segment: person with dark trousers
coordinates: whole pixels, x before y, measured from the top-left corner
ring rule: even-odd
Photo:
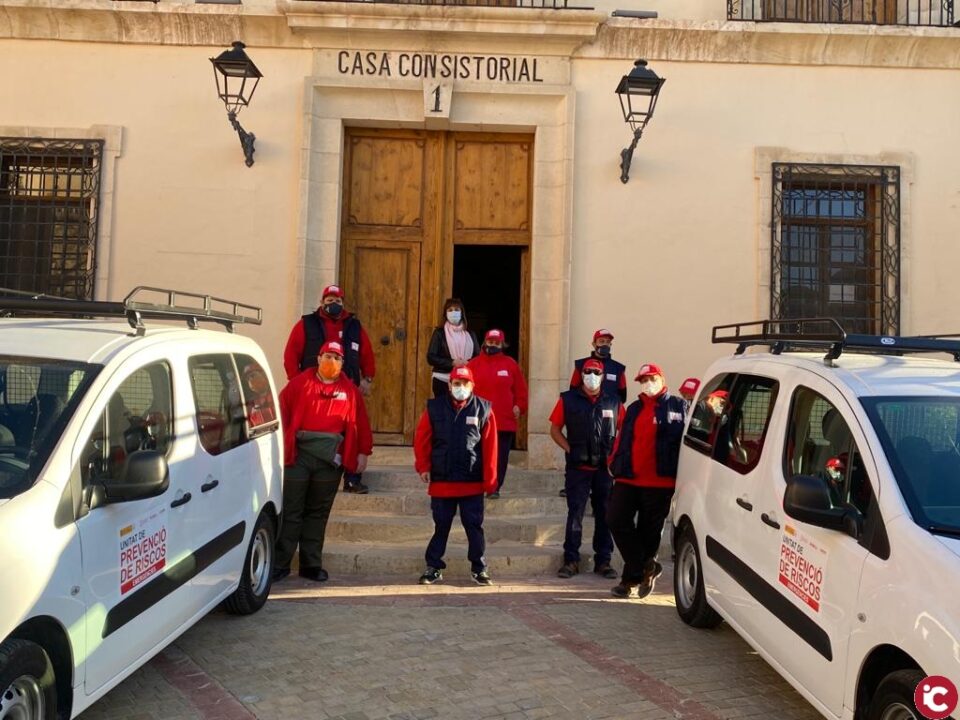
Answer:
[[[621,403],[626,403],[626,366],[612,359],[611,355],[614,336],[610,330],[602,328],[595,331],[592,342],[593,350],[589,356],[575,360],[573,372],[569,385],[569,390],[574,390],[580,387],[582,383],[582,371],[584,363],[591,359],[597,360],[603,364],[602,389],[604,393],[619,397]],[[562,497],[566,495],[566,487],[562,487],[558,493]]]
[[[564,546],[564,562],[557,574],[560,578],[568,579],[579,572],[583,519],[588,497],[591,501],[595,523],[593,536],[594,572],[608,579],[616,578],[618,574],[610,565],[614,544],[606,522],[607,505],[613,482],[608,470],[608,458],[612,453],[617,430],[624,416],[624,408],[618,397],[602,391],[603,363],[591,357],[583,365],[581,386],[562,393],[550,417],[552,440],[564,450],[566,458],[565,485],[568,510]]]
[[[415,470],[428,487],[435,530],[425,552],[426,568],[419,580],[420,584],[433,584],[442,579],[442,572],[446,566],[443,559],[453,519],[458,512],[468,540],[468,555],[473,580],[480,585],[492,585],[484,556],[485,542],[483,528],[484,496],[497,486],[497,424],[490,402],[475,396],[473,375],[467,367],[456,367],[451,371],[447,395],[430,399],[415,431]]]
[[[304,370],[289,381],[279,395],[281,420],[284,438],[283,521],[276,544],[274,581],[289,576],[292,557],[299,544],[300,576],[315,581],[327,581],[328,573],[322,566],[322,554],[327,522],[344,470],[353,471],[357,468],[359,439],[357,421],[360,393],[343,372],[344,352],[340,342],[328,341],[320,349],[317,367]]]
[[[612,594],[618,598],[645,597],[653,591],[655,581],[663,571],[657,557],[664,523],[668,515],[674,490],[680,449],[687,409],[686,400],[668,393],[664,375],[660,367],[652,363],[642,365],[636,378],[640,383],[640,397],[628,407],[615,441],[611,463],[611,472],[615,480],[607,511],[607,524],[625,563],[620,583],[611,590]]]
[[[292,329],[285,347],[283,362],[288,380],[304,370],[317,366],[317,354],[322,345],[329,340],[340,342],[344,351],[343,372],[360,390],[363,397],[369,396],[376,371],[372,346],[366,332],[357,317],[344,309],[344,292],[338,285],[328,285],[322,292],[320,306],[313,312],[302,316]],[[362,482],[362,473],[369,453],[363,453],[359,471],[345,474],[344,491],[365,494],[369,490]]]
[[[466,365],[468,361],[479,354],[480,348],[476,335],[468,329],[466,314],[463,304],[458,298],[448,298],[444,304],[441,325],[434,329],[427,351],[427,360],[432,369],[432,385],[434,397],[442,397],[448,394],[449,373],[453,368]]]
[[[499,498],[503,486],[508,465],[509,455],[517,430],[519,417],[527,412],[528,402],[528,388],[520,367],[515,360],[502,352],[505,341],[504,333],[498,329],[491,329],[486,334],[481,354],[470,361],[467,365],[476,379],[475,393],[479,396],[491,402],[498,429],[498,485],[490,494],[490,498]]]

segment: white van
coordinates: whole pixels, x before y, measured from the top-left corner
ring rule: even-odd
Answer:
[[[738,354],[715,363],[706,375],[685,434],[674,503],[675,599],[680,618],[694,627],[712,627],[725,620],[826,717],[850,720],[921,720],[913,694],[927,675],[960,680],[960,363],[915,355],[944,351],[960,359],[960,340],[846,335],[834,321],[808,320],[741,324],[714,328],[714,341],[739,343]],[[744,352],[752,345],[766,345],[771,352]],[[934,692],[933,707],[947,707]]]
[[[0,314],[18,317],[0,319],[0,718],[39,720],[75,717],[221,602],[234,614],[257,612],[268,597],[273,569],[273,547],[281,509],[282,444],[276,395],[265,356],[255,342],[230,332],[144,324],[144,319],[186,319],[190,328],[211,320],[231,330],[235,324],[260,321],[260,309],[209,297],[139,288],[122,303],[0,297]],[[141,301],[159,293],[162,302]],[[77,314],[108,319],[76,319]]]

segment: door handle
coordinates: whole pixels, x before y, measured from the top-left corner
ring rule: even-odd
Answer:
[[[201,492],[205,493],[216,488],[219,484],[219,480],[214,479],[201,485]]]
[[[187,492],[180,497],[171,502],[170,507],[172,508],[176,508],[186,504],[192,499],[191,493]]]
[[[761,520],[767,525],[775,529],[780,529],[780,524],[766,513],[761,514]]]
[[[737,504],[744,509],[752,512],[753,508],[753,505],[747,501],[741,498],[737,498],[736,501]]]
[[[389,345],[390,341],[390,337],[386,335],[380,338],[380,344],[384,346]]]

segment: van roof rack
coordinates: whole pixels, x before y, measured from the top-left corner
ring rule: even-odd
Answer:
[[[65,298],[4,288],[0,288],[0,316],[12,316],[23,315],[125,318],[138,336],[145,333],[144,319],[183,319],[191,329],[197,329],[201,321],[221,324],[229,332],[233,332],[235,323],[260,325],[262,321],[262,308],[203,294],[137,285],[122,301],[90,301]]]
[[[788,351],[825,349],[824,362],[830,362],[837,359],[845,351],[898,355],[913,353],[946,353],[951,355],[955,361],[960,362],[960,340],[958,335],[902,336],[860,334],[847,333],[835,318],[795,318],[797,319],[763,320],[714,326],[712,332],[712,343],[730,343],[738,345],[735,354],[741,355],[751,346],[768,346],[772,355]]]

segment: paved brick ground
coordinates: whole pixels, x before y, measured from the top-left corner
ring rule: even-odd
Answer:
[[[584,574],[569,582],[550,579],[480,588],[460,582],[425,588],[395,581],[335,580],[320,586],[293,579],[279,584],[265,609],[252,618],[235,618],[218,612],[208,617],[83,715],[83,720],[230,720],[311,718],[343,720],[473,720],[490,717],[506,720],[560,719],[703,720],[762,718],[813,720],[820,717],[725,625],[715,631],[696,631],[684,626],[673,609],[669,573],[663,575],[654,594],[645,601],[617,601],[606,593],[612,582]]]

